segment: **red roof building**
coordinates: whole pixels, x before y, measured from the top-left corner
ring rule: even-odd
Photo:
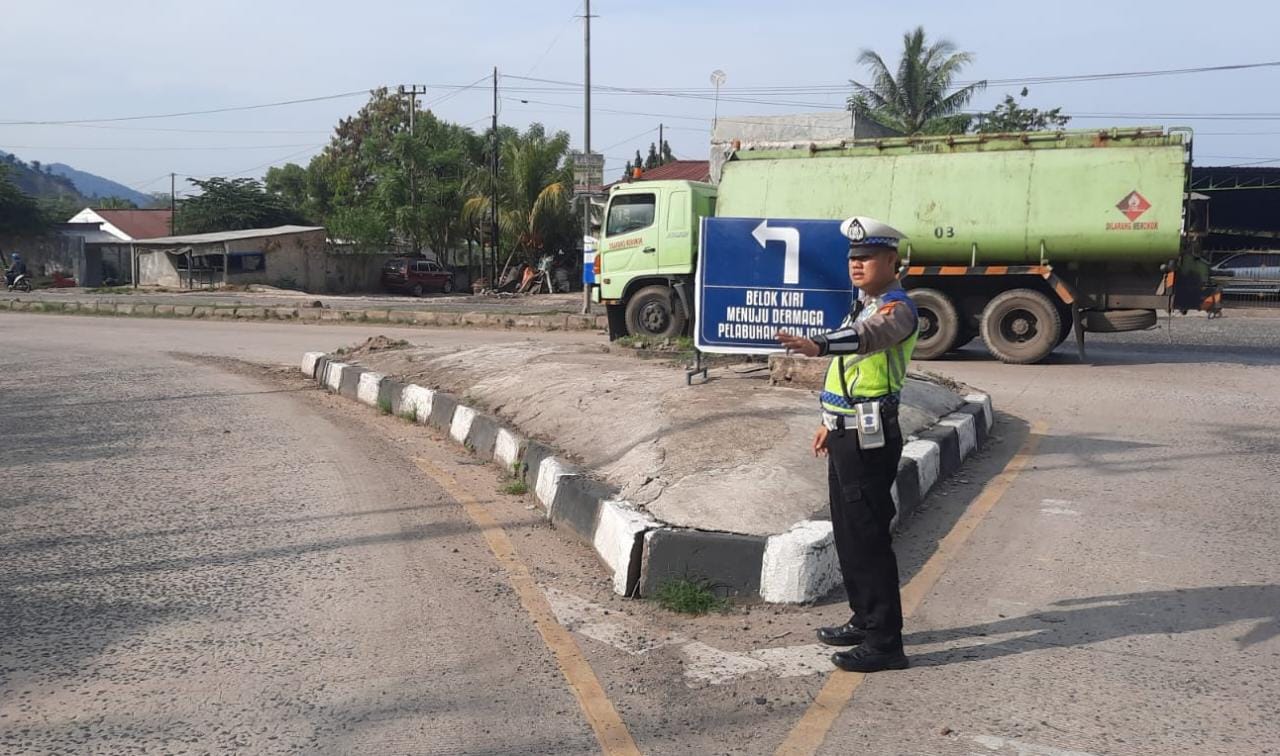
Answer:
[[[170,236],[172,215],[170,209],[153,209],[141,210],[85,208],[68,221],[72,223],[98,223],[102,230],[124,241],[132,241]]]
[[[710,162],[697,160],[674,160],[643,172],[639,178],[632,178],[633,181],[670,180],[681,180],[703,182],[710,182]],[[615,182],[611,186],[623,182]]]

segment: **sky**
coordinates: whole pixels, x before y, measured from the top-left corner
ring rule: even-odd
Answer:
[[[579,148],[583,138],[583,0],[474,0],[463,2],[388,0],[217,0],[203,3],[130,0],[0,0],[4,44],[0,67],[0,148],[27,160],[66,163],[147,192],[168,191],[170,171],[185,176],[261,176],[269,165],[306,161],[325,145],[337,120],[358,110],[371,87],[417,84],[429,88],[423,102],[439,116],[483,131],[492,111],[492,68],[499,67],[499,122],[523,128],[533,121],[568,131]],[[593,91],[592,147],[608,156],[606,177],[615,178],[636,149],[646,152],[661,123],[677,158],[706,159],[712,117],[840,109],[848,79],[864,79],[857,53],[867,47],[896,63],[903,33],[917,25],[975,55],[964,81],[1190,68],[1280,61],[1274,30],[1280,25],[1280,3],[1272,0],[1034,3],[999,0],[904,0],[894,3],[721,0],[593,0],[592,79],[596,86],[686,90],[692,97]],[[1026,104],[1080,114],[1069,126],[1176,125],[1195,128],[1195,163],[1280,165],[1280,66],[1255,69],[1102,81],[1031,84]],[[100,120],[254,105],[344,95],[307,103],[215,114],[114,121]],[[987,110],[1023,84],[990,85],[971,108]],[[717,106],[709,78],[717,68],[727,74]],[[68,120],[95,122],[59,125],[5,123]],[[810,88],[808,92],[759,92],[764,87]],[[515,77],[535,77],[574,85],[548,84]]]

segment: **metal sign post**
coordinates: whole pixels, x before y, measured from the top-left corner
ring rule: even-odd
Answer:
[[[582,202],[583,222],[583,315],[590,312],[591,287],[596,283],[592,269],[596,253],[595,240],[590,231],[591,205],[592,198],[603,195],[603,182],[605,158],[602,154],[573,151],[571,153],[574,177],[574,199]]]

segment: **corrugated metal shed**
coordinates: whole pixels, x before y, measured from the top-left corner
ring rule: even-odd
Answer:
[[[203,245],[308,232],[325,231],[325,227],[313,226],[284,225],[275,227],[200,234],[172,236],[141,240],[134,243],[135,247],[166,247]]]

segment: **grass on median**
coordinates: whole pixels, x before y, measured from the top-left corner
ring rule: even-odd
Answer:
[[[661,607],[670,611],[684,614],[701,615],[713,611],[726,611],[730,605],[728,599],[717,597],[710,582],[699,580],[677,579],[664,582],[659,586],[654,598]]]
[[[515,496],[527,494],[529,490],[527,484],[522,480],[516,479],[510,481],[500,489],[502,493]]]

